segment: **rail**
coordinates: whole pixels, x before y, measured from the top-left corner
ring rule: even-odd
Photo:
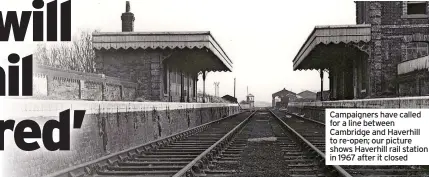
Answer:
[[[303,117],[294,113],[292,113],[285,111],[289,114],[291,114],[301,119],[313,122],[314,123],[325,126],[325,123],[315,120]]]
[[[146,151],[150,149],[165,145],[166,143],[170,143],[177,140],[199,132],[206,128],[211,124],[233,117],[240,114],[245,112],[241,112],[216,120],[206,123],[190,129],[185,130],[180,132],[161,139],[156,140],[134,147],[100,158],[92,161],[88,162],[72,167],[56,172],[44,177],[74,176],[77,176],[87,174],[94,174],[96,171],[101,169],[110,164],[114,164],[121,160],[124,160],[141,152]]]
[[[270,109],[269,108],[270,113],[275,117],[288,129],[295,135],[303,142],[320,156],[321,158],[326,159],[325,156],[325,154],[316,147],[306,139],[300,134],[287,124],[279,117]],[[332,166],[341,176],[346,177],[352,177],[352,175],[351,175],[341,167],[337,165],[334,165]]]
[[[209,158],[213,156],[213,154],[208,154],[211,152],[222,143],[226,141],[225,140],[229,138],[241,128],[256,112],[255,110],[251,115],[248,116],[245,120],[235,127],[220,139],[215,143],[212,145],[188,164],[178,172],[174,175],[171,177],[180,177],[185,176],[190,173],[191,173],[192,169],[198,162],[208,161],[203,159],[208,159],[207,156],[209,156]],[[222,149],[217,149],[220,150]]]

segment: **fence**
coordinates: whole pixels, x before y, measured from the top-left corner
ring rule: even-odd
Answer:
[[[85,100],[104,101],[134,101],[136,96],[137,84],[132,82],[125,81],[122,79],[106,76],[102,74],[96,74],[65,70],[39,65],[40,66],[35,66],[35,71],[33,77],[33,85],[34,97],[49,99]]]

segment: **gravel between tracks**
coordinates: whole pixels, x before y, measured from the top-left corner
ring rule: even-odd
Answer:
[[[241,164],[241,169],[244,173],[239,176],[283,176],[287,175],[286,163],[283,157],[280,145],[275,142],[277,141],[272,141],[276,135],[273,131],[272,123],[277,124],[270,114],[265,112],[266,113],[257,113],[247,126],[250,127],[249,139],[258,138],[268,138],[267,141],[252,141],[248,142],[248,146],[244,151],[242,155]]]

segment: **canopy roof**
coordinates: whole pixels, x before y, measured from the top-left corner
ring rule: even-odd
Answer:
[[[93,44],[94,48],[98,50],[105,49],[107,50],[112,49],[139,49],[137,48],[146,49],[200,49],[204,50],[204,49],[217,57],[225,66],[225,71],[232,71],[233,66],[232,62],[227,55],[213,37],[209,31],[205,32],[101,32],[93,33]]]
[[[321,68],[312,68],[312,66],[302,66],[305,60],[312,60],[311,52],[315,50],[319,45],[338,44],[343,43],[345,44],[352,43],[369,42],[371,39],[371,26],[368,24],[360,24],[358,25],[352,25],[330,26],[316,26],[305,42],[300,49],[293,61],[293,70],[302,69],[323,69]]]

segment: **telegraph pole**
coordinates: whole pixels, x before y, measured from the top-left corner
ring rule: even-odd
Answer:
[[[234,99],[236,96],[236,78],[234,78]]]
[[[219,97],[219,86],[220,82],[214,82],[215,90],[215,96]]]

